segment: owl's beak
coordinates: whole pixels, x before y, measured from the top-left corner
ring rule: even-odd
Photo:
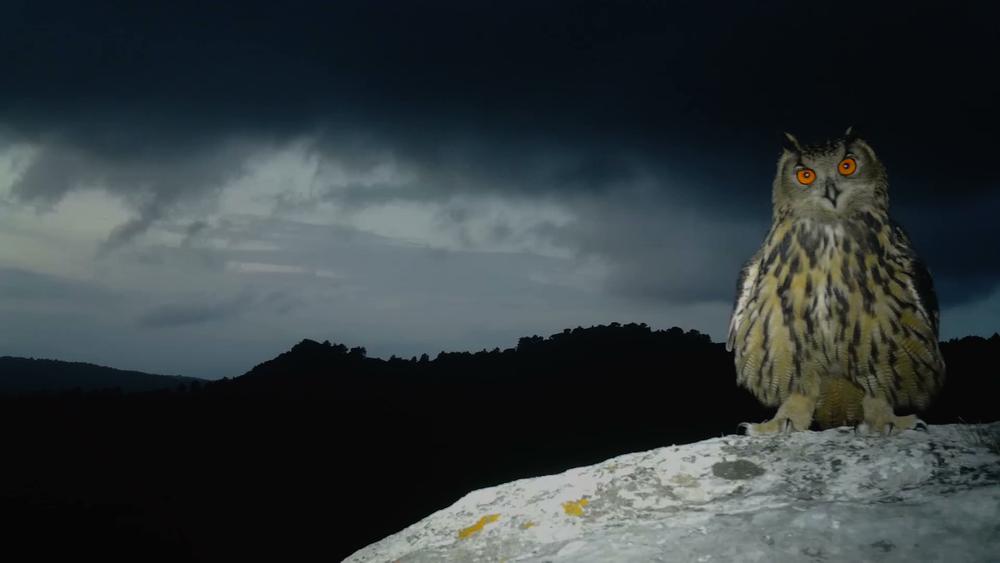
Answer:
[[[837,201],[842,191],[837,186],[833,179],[827,179],[825,183],[823,197],[829,201],[835,210],[837,207]]]

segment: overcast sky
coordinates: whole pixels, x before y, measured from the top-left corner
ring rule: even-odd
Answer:
[[[739,267],[759,246],[770,221],[770,185],[784,129],[807,141],[835,137],[854,124],[889,166],[892,213],[908,228],[940,291],[943,338],[1000,331],[1000,197],[998,173],[1000,17],[979,7],[885,7],[734,2],[732,6],[700,2],[364,2],[158,3],[6,2],[0,32],[0,355],[45,357],[212,378],[238,375],[305,338],[361,345],[378,357],[513,346],[517,337],[615,321],[693,328],[723,340]]]

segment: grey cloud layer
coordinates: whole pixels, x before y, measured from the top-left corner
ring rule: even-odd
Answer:
[[[137,217],[112,229],[106,242],[106,248],[111,249],[129,241],[178,205],[196,203],[222,188],[226,181],[239,176],[251,153],[248,148],[223,138],[208,147],[192,147],[177,154],[167,154],[157,151],[147,154],[99,152],[84,144],[70,145],[54,140],[35,145],[37,153],[20,178],[13,184],[11,192],[14,200],[43,209],[50,208],[73,190],[100,188],[120,197],[134,209]]]
[[[192,299],[186,302],[164,304],[155,307],[142,314],[138,321],[139,325],[145,327],[176,327],[220,320],[235,319],[245,312],[251,303],[249,295],[239,295],[215,300],[202,298]]]
[[[712,168],[699,169],[673,154],[654,155],[617,148],[534,142],[513,146],[487,139],[463,142],[461,138],[438,139],[441,144],[423,146],[370,133],[353,135],[351,130],[315,134],[307,145],[320,167],[376,179],[323,185],[304,200],[299,193],[274,199],[275,213],[308,208],[325,201],[348,213],[397,202],[420,202],[441,206],[440,220],[459,232],[474,212],[450,203],[455,196],[514,198],[523,201],[554,202],[574,216],[568,226],[539,225],[529,233],[517,233],[500,221],[491,230],[497,240],[530,236],[546,240],[581,257],[597,256],[612,266],[607,289],[642,299],[724,301],[730,299],[733,273],[754,250],[769,221],[769,177],[773,165],[770,158],[754,167],[755,176],[744,177]],[[208,145],[161,160],[158,153],[137,160],[130,156],[103,155],[61,145],[45,146],[12,191],[18,201],[49,206],[74,189],[99,185],[134,205],[136,218],[111,228],[103,250],[112,249],[136,236],[172,210],[188,206],[190,238],[205,227],[196,208],[208,205],[227,181],[238,179],[260,149],[248,142],[219,141],[219,146]],[[912,191],[904,178],[894,177],[893,201],[931,267],[940,275],[944,304],[957,304],[983,296],[995,284],[994,262],[974,258],[981,249],[998,246],[991,221],[975,220],[970,228],[982,230],[974,247],[959,243],[966,232],[946,229],[973,213],[981,217],[999,204],[994,198],[973,204],[936,206],[933,212],[925,206],[912,203]],[[377,170],[389,163],[396,173],[379,180]]]

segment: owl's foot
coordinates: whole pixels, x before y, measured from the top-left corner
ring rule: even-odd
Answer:
[[[780,418],[776,417],[763,423],[754,423],[744,422],[739,424],[738,427],[745,435],[752,436],[781,433],[787,434],[794,430],[792,421],[788,418]]]
[[[886,435],[894,435],[910,429],[927,431],[927,424],[914,415],[896,416],[888,402],[883,397],[872,397],[867,395],[861,400],[864,413],[864,422],[861,426],[870,433],[876,433]]]
[[[815,400],[805,395],[799,394],[791,394],[781,405],[773,419],[757,424],[744,422],[738,426],[749,436],[783,433],[786,434],[791,432],[808,430],[812,422]]]

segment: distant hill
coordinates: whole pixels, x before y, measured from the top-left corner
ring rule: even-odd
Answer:
[[[0,358],[0,394],[24,394],[62,392],[78,390],[87,392],[118,389],[124,392],[140,392],[175,388],[180,385],[203,381],[196,378],[172,375],[158,375],[135,371],[122,370],[86,363],[4,356]]]

